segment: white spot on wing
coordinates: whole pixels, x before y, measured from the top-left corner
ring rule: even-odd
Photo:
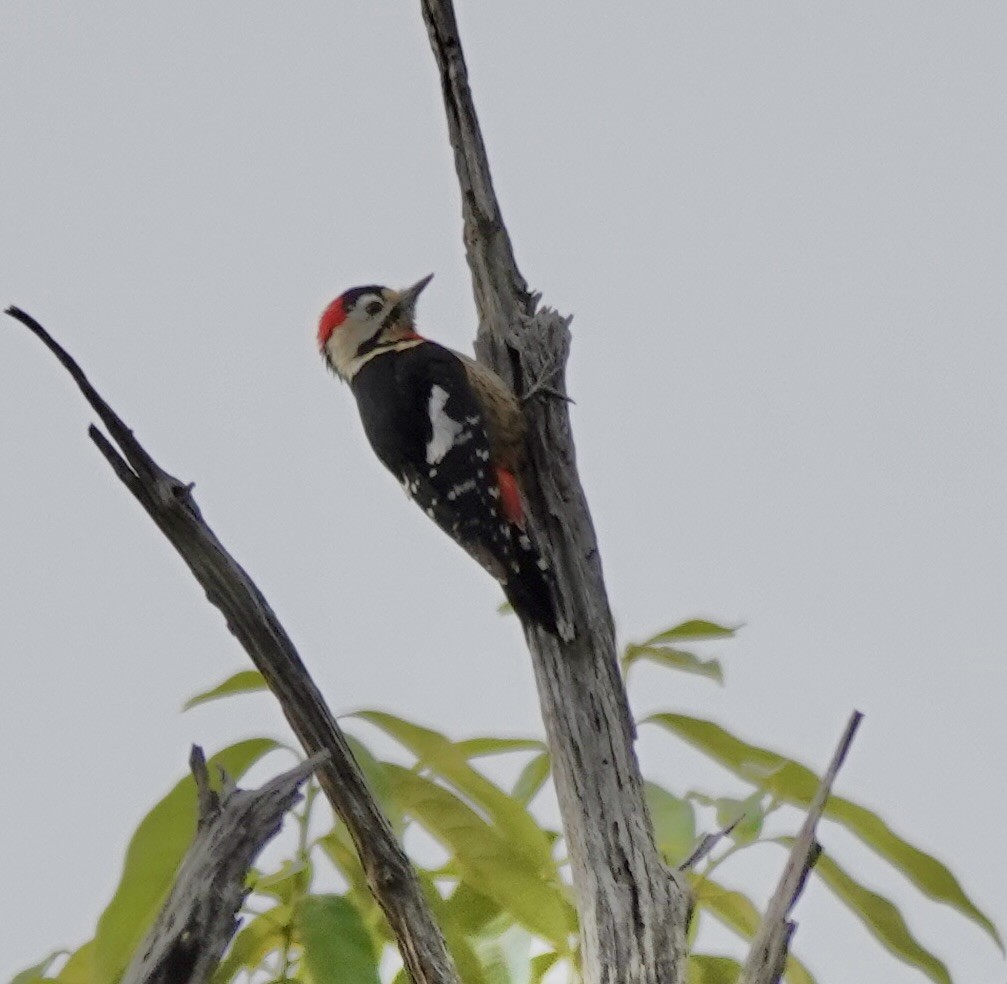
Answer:
[[[432,435],[426,447],[426,460],[429,465],[435,465],[441,461],[454,444],[463,427],[461,423],[449,417],[444,408],[450,396],[440,385],[434,385],[431,390],[428,407],[432,431]]]

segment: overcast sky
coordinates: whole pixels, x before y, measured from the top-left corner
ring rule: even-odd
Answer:
[[[639,712],[667,707],[717,719],[748,738],[824,766],[853,706],[867,715],[838,787],[950,864],[977,903],[1005,928],[1007,913],[1005,722],[1007,243],[1007,8],[1001,3],[637,3],[459,0],[463,39],[502,204],[525,277],[553,306],[575,315],[570,381],[577,448],[622,640],[640,638],[690,615],[746,623],[739,639],[716,648],[727,667],[727,687],[640,670],[630,693]],[[29,309],[68,347],[158,460],[195,489],[206,518],[266,592],[337,712],[377,705],[460,736],[539,732],[532,676],[516,623],[495,614],[500,590],[410,505],[365,445],[350,394],[325,371],[313,347],[316,316],[331,297],[360,282],[401,286],[436,271],[420,307],[421,329],[467,350],[475,328],[453,169],[433,62],[416,3],[31,3],[0,4],[0,301]],[[83,943],[116,882],[126,840],[145,811],[182,774],[190,741],[215,748],[249,734],[287,732],[267,696],[179,715],[184,698],[245,665],[245,657],[170,548],[116,480],[84,433],[92,417],[62,369],[12,321],[0,327],[0,595],[4,680],[0,693],[0,773],[4,803],[1,981],[55,946]],[[911,927],[946,960],[960,984],[1003,982],[1004,962],[978,928],[919,897],[881,863],[830,835],[863,880],[905,906]],[[814,887],[799,904],[796,947],[823,982],[922,980],[879,949],[851,917]],[[731,790],[727,778],[662,737],[642,738],[644,769],[674,789]],[[765,847],[725,877],[764,898],[782,858]]]

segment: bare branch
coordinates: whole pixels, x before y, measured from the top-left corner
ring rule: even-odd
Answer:
[[[808,813],[790,852],[781,880],[767,907],[766,914],[754,939],[738,984],[776,984],[784,972],[790,940],[797,926],[788,918],[821,851],[816,838],[816,829],[839,770],[844,761],[863,716],[860,712],[854,710],[830,764],[809,807]]]
[[[216,791],[212,788],[204,754],[202,748],[197,745],[193,745],[190,754],[190,769],[193,774],[197,790],[199,823],[203,822],[204,818],[211,817],[219,810],[220,799]]]
[[[145,450],[122,421],[89,382],[80,367],[34,318],[15,307],[6,312],[30,329],[63,364],[107,428],[119,450],[92,425],[89,433],[111,466],[187,564],[209,599],[224,615],[229,629],[243,646],[277,698],[284,713],[309,756],[325,750],[331,756],[318,769],[319,785],[351,833],[372,893],[383,910],[396,937],[405,964],[415,984],[456,984],[458,979],[441,935],[412,867],[368,789],[342,733],[292,643],[262,593],[204,522],[189,485],[166,473]]]
[[[199,812],[196,836],[181,864],[174,885],[158,917],[123,976],[121,984],[202,984],[209,980],[237,926],[236,916],[246,895],[245,875],[260,850],[280,829],[284,813],[299,799],[298,788],[328,755],[322,752],[254,791],[232,789],[222,795],[211,789],[203,751],[194,745],[190,761],[197,787]]]
[[[678,865],[678,871],[683,872],[689,871],[710,854],[720,841],[734,830],[746,815],[742,814],[730,823],[714,833],[704,835],[700,842],[689,856]]]
[[[569,319],[542,307],[519,271],[495,193],[473,101],[451,0],[420,0],[439,73],[461,194],[465,245],[480,322],[476,347],[479,357],[507,380],[518,395],[536,394],[524,404],[529,423],[529,466],[522,480],[540,548],[550,559],[562,592],[561,605],[576,637],[563,641],[526,626],[526,634],[532,654],[573,873],[581,925],[583,970],[587,984],[673,984],[684,981],[685,937],[689,906],[687,888],[665,866],[655,845],[633,744],[635,734],[617,661],[614,633],[593,525],[577,472],[564,375],[570,344]]]

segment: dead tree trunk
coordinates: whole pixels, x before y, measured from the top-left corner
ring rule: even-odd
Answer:
[[[536,630],[526,632],[534,665],[573,876],[580,919],[584,979],[590,984],[667,984],[684,981],[685,937],[689,909],[688,890],[666,867],[654,843],[624,686],[618,667],[614,633],[593,525],[578,475],[565,391],[564,371],[570,346],[569,319],[539,305],[518,268],[495,194],[473,101],[451,0],[422,0],[423,12],[438,67],[461,194],[465,244],[480,320],[476,353],[527,399],[531,463],[525,482],[535,529],[558,575],[564,608],[576,635],[566,642]]]
[[[219,794],[212,789],[202,750],[194,746],[190,762],[198,793],[198,823],[196,835],[180,866],[178,876],[159,915],[121,979],[121,984],[204,984],[209,981],[238,925],[236,916],[246,895],[245,877],[255,857],[280,828],[284,814],[299,798],[298,788],[325,755],[306,761],[254,791],[226,788]]]
[[[534,667],[572,869],[580,924],[584,980],[590,984],[680,984],[685,981],[686,935],[691,904],[686,883],[666,867],[655,845],[634,746],[635,734],[618,662],[614,632],[593,525],[577,470],[565,385],[565,369],[570,347],[569,319],[539,304],[518,268],[496,195],[469,84],[452,0],[420,0],[438,69],[461,196],[465,244],[479,319],[476,354],[499,373],[524,400],[529,423],[531,467],[523,478],[535,527],[557,573],[564,610],[575,631],[572,639],[560,640],[533,627],[525,629]],[[855,714],[816,798],[745,968],[745,984],[770,984],[782,974],[793,926],[787,919],[818,853],[813,832],[860,717]]]

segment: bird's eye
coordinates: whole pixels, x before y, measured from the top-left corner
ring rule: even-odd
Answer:
[[[381,302],[377,301],[372,301],[366,305],[365,310],[369,317],[377,314],[381,311],[383,306]]]

